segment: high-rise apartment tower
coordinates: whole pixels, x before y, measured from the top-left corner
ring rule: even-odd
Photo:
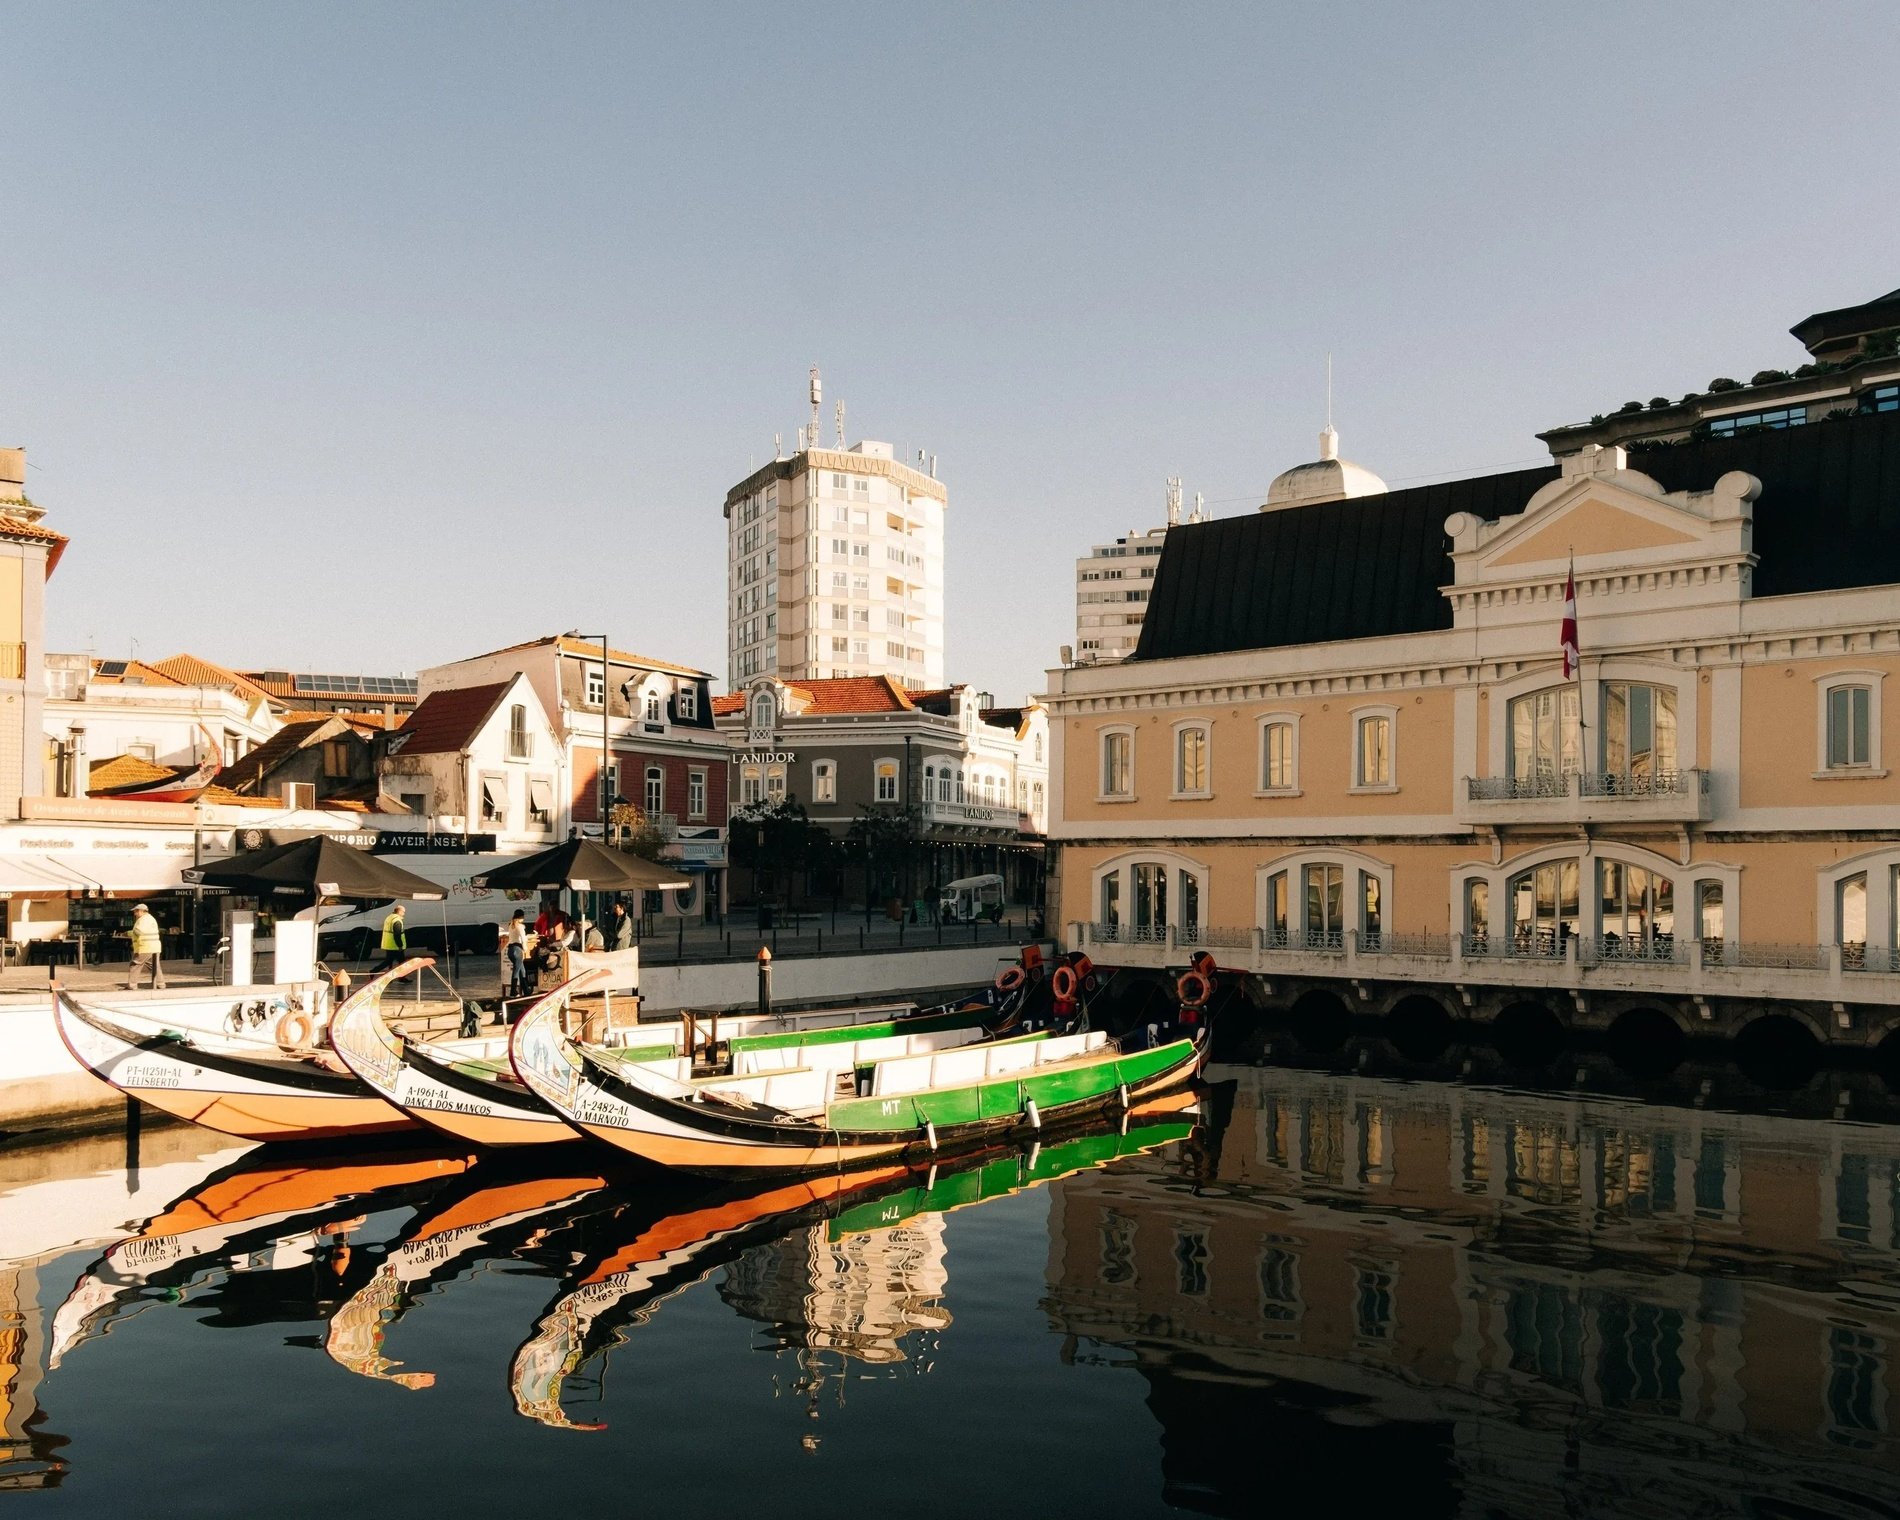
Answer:
[[[867,440],[833,448],[814,447],[802,431],[799,450],[759,468],[729,491],[723,507],[728,526],[728,672],[732,687],[764,673],[786,680],[886,674],[906,687],[932,689],[944,686],[943,549],[947,493],[922,453],[915,468],[898,461],[891,445]],[[817,432],[818,407],[815,371],[812,434]]]

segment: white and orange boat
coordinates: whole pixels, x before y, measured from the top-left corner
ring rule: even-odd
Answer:
[[[415,1119],[374,1091],[325,1047],[326,1030],[307,1015],[283,1020],[271,1035],[224,1031],[215,1035],[167,1023],[162,1005],[99,1007],[54,984],[54,1017],[61,1038],[81,1067],[134,1099],[211,1129],[251,1140],[319,1140],[387,1133],[418,1127]],[[432,963],[420,957],[372,979],[355,996],[380,998],[383,987]]]

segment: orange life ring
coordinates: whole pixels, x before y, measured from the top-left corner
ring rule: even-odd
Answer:
[[[1057,968],[1053,974],[1051,984],[1053,995],[1059,1000],[1067,1000],[1073,997],[1077,989],[1079,978],[1074,970],[1066,964]]]
[[[1027,972],[1019,965],[1012,965],[999,972],[994,983],[997,990],[1007,993],[1021,988],[1027,982]]]
[[[1177,982],[1176,989],[1179,1000],[1185,1008],[1198,1009],[1207,1002],[1213,990],[1210,979],[1200,970],[1191,970],[1183,973]]]
[[[280,1018],[275,1030],[276,1041],[280,1048],[288,1052],[310,1048],[315,1031],[313,1021],[303,1012],[291,1012]]]

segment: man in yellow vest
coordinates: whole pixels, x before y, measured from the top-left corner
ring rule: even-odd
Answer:
[[[149,969],[152,975],[154,989],[162,989],[166,986],[162,964],[162,939],[158,924],[146,904],[142,902],[136,905],[130,931],[131,959],[127,990],[137,989],[143,973]]]
[[[397,966],[406,955],[407,943],[404,905],[397,901],[383,922],[381,944],[384,959],[376,969],[378,973],[389,970]]]

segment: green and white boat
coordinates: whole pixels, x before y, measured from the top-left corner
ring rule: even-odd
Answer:
[[[700,1076],[692,1059],[642,1060],[568,1036],[557,1017],[535,1008],[516,1026],[510,1054],[521,1081],[580,1132],[660,1165],[708,1175],[782,1175],[930,1156],[1004,1138],[1034,1139],[1045,1131],[1104,1113],[1125,1112],[1147,1099],[1190,1083],[1204,1059],[1205,1035],[1131,1050],[1101,1031],[995,1038],[984,1026],[992,1010],[961,1010],[935,1018],[735,1038],[719,1074]]]

